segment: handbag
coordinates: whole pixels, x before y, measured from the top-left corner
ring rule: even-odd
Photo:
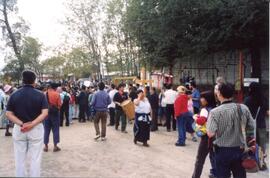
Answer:
[[[50,104],[48,93],[48,91],[46,94],[49,106],[48,111],[49,109],[48,113],[52,115],[57,115],[59,111],[58,107],[57,107],[54,105]]]
[[[259,171],[258,159],[257,155],[258,151],[258,146],[256,143],[255,148],[255,153],[249,149],[247,144],[246,141],[246,134],[244,134],[245,130],[246,127],[243,127],[243,124],[240,124],[240,126],[242,125],[241,131],[242,129],[242,134],[245,140],[245,149],[242,156],[242,163],[241,163],[244,169],[245,167],[246,172],[253,173],[255,173]],[[237,103],[237,108],[240,120],[241,123],[242,121],[242,117],[241,106],[238,104]],[[257,111],[256,117],[257,117],[258,113]],[[256,130],[256,125],[255,128]],[[256,118],[254,119],[256,120]]]

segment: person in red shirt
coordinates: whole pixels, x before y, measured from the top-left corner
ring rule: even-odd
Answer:
[[[174,104],[175,118],[177,122],[178,132],[178,139],[176,143],[174,144],[177,146],[185,146],[186,134],[186,124],[188,116],[188,102],[189,98],[187,94],[186,96],[186,88],[183,86],[179,86],[177,89],[177,90],[179,94]]]

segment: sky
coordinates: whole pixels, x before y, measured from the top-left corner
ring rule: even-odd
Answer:
[[[64,20],[64,16],[66,11],[64,4],[65,0],[17,0],[18,9],[18,15],[22,17],[30,26],[30,30],[29,35],[38,39],[42,44],[44,49],[42,53],[41,59],[44,59],[49,56],[53,55],[52,50],[63,43],[63,39],[64,39],[63,35],[66,29],[60,22]],[[0,54],[0,60],[1,58],[0,66],[0,70],[5,65],[3,55]]]

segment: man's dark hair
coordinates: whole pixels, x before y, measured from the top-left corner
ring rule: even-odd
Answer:
[[[62,91],[66,92],[67,91],[66,87],[62,87]]]
[[[172,84],[167,84],[165,85],[166,89],[171,89],[172,88]]]
[[[228,83],[224,84],[226,83],[223,83],[219,85],[219,89],[218,89],[220,93],[224,98],[228,99],[233,97],[235,90],[234,91],[234,86],[232,84]]]
[[[190,85],[194,88],[196,88],[197,87],[195,81],[193,81],[189,83],[191,84]]]
[[[86,90],[86,86],[84,85],[82,85],[81,89],[84,90]]]
[[[111,84],[111,88],[114,89],[115,89],[116,86],[113,84]]]
[[[104,90],[105,86],[106,85],[102,82],[101,81],[98,85],[99,90]]]
[[[29,70],[26,70],[22,72],[22,79],[24,84],[34,84],[34,83],[36,79],[36,74],[34,72]]]
[[[141,93],[143,93],[143,90],[140,89],[136,91],[136,94],[139,95]]]
[[[124,89],[125,85],[125,84],[122,83],[118,85],[118,89],[122,88],[123,87]]]
[[[205,98],[206,102],[207,100],[208,106],[209,107],[214,108],[216,105],[216,101],[215,97],[214,92],[209,90],[209,91],[202,92],[200,97],[203,98]]]

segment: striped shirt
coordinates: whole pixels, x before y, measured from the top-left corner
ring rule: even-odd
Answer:
[[[213,133],[215,133],[215,139],[214,144],[220,147],[236,147],[241,146],[241,147],[245,146],[245,140],[242,131],[242,126],[246,126],[247,129],[253,131],[254,127],[254,122],[251,114],[249,110],[245,105],[241,104],[240,107],[241,109],[239,114],[239,110],[236,103],[228,102],[226,102],[214,109],[210,112],[209,118],[207,122],[207,131]],[[254,134],[252,131],[252,135]],[[241,115],[241,119],[240,116],[238,115]]]

